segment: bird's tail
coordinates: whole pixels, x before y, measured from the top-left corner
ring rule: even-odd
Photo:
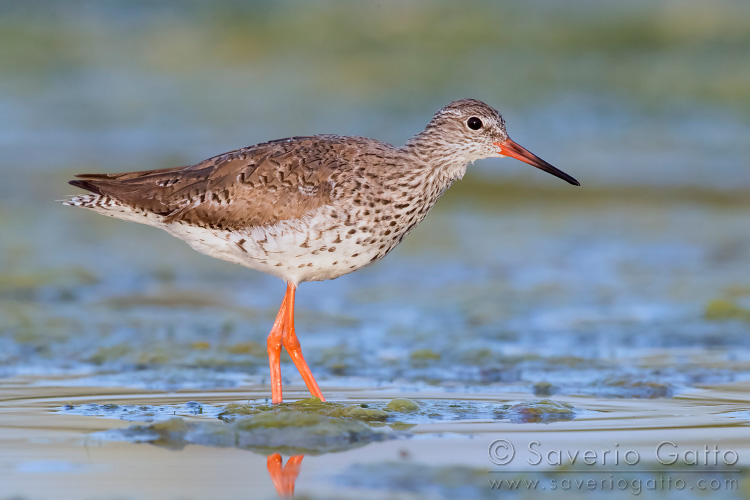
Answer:
[[[85,208],[108,216],[154,226],[159,226],[162,221],[163,217],[157,214],[137,209],[115,198],[106,188],[108,181],[111,185],[111,176],[95,174],[77,176],[83,178],[69,181],[69,184],[91,192],[84,194],[73,195],[61,201],[63,205]]]
[[[95,209],[98,208],[110,208],[116,204],[115,200],[104,194],[102,192],[93,179],[77,179],[69,181],[69,184],[85,190],[90,191],[90,193],[72,196],[65,200],[61,200],[64,205]]]

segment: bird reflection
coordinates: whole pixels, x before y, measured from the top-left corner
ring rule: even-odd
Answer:
[[[267,469],[279,497],[282,498],[292,498],[294,494],[295,483],[300,471],[302,459],[305,455],[295,455],[290,457],[285,466],[282,467],[282,456],[278,453],[274,453],[267,458]]]

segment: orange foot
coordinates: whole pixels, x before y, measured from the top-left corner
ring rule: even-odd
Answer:
[[[291,456],[288,460],[286,466],[282,467],[282,458],[280,454],[275,453],[268,457],[267,464],[267,468],[272,481],[280,498],[290,498],[294,496],[295,483],[300,471],[301,462],[305,455]]]
[[[267,340],[272,390],[272,402],[276,404],[282,402],[282,387],[280,363],[281,346],[285,347],[291,358],[301,375],[311,394],[321,400],[326,401],[303,357],[300,344],[295,332],[294,323],[294,304],[296,287],[288,282],[286,292],[273,326]]]

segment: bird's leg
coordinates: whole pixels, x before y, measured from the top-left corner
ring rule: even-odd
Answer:
[[[300,472],[301,464],[304,455],[290,456],[282,471],[282,477],[284,482],[285,492],[291,497],[295,496],[294,495],[295,484]]]
[[[279,453],[275,453],[267,458],[267,469],[278,495],[283,498],[286,497],[293,497],[295,484],[297,478],[299,474],[302,459],[304,458],[304,455],[297,455],[289,458],[286,465],[282,468],[283,459]]]
[[[282,340],[283,344],[302,377],[310,392],[314,396],[325,402],[325,399],[308,366],[303,357],[300,344],[295,332],[294,323],[294,304],[296,287],[290,283],[287,285],[287,294],[285,298],[286,313],[286,317],[283,323],[283,335]]]
[[[274,453],[267,458],[267,469],[278,496],[282,498],[291,496],[285,491],[284,484],[284,480],[282,468],[282,456],[278,453]]]
[[[278,453],[274,453],[268,457],[267,462],[267,469],[274,485],[278,492],[282,485],[281,481],[282,463],[282,456]]]
[[[282,385],[280,363],[280,358],[284,325],[285,321],[288,298],[289,294],[287,290],[272,328],[267,339],[267,346],[269,359],[272,396],[272,403],[277,404],[282,402]]]

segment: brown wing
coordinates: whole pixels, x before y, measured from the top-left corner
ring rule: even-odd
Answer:
[[[331,202],[336,178],[345,171],[359,148],[356,139],[336,136],[316,136],[285,139],[261,144],[219,155],[192,166],[115,174],[83,174],[71,184],[110,198],[139,210],[151,212],[165,217],[164,222],[183,222],[204,227],[235,229],[264,225],[301,217],[308,212]]]

